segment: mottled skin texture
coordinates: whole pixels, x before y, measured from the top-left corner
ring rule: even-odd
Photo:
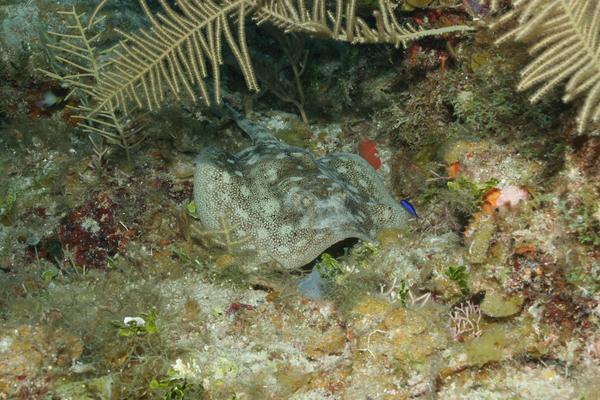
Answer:
[[[291,269],[307,264],[332,245],[346,238],[358,238],[364,240],[374,240],[379,230],[390,227],[399,228],[405,226],[408,215],[386,190],[382,181],[372,167],[363,159],[357,155],[339,152],[316,160],[307,150],[285,144],[263,135],[256,144],[234,155],[211,148],[202,152],[196,159],[194,186],[194,195],[198,216],[206,229],[215,230],[222,228],[223,221],[233,227],[233,240],[243,239],[242,249],[255,251],[260,262],[276,261],[284,267]]]

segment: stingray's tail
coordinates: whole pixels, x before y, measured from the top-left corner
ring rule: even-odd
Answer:
[[[222,103],[224,107],[215,108],[212,111],[220,117],[228,116],[233,119],[238,127],[252,139],[255,143],[260,142],[276,140],[263,125],[251,121],[246,118],[240,113],[224,101]]]

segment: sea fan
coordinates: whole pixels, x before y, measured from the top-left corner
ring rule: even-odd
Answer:
[[[530,52],[534,57],[533,61],[522,70],[518,90],[525,90],[533,87],[537,88],[530,99],[534,103],[559,84],[565,83],[563,101],[568,102],[579,96],[585,95],[585,99],[578,116],[578,132],[583,133],[589,121],[598,122],[600,118],[600,0],[515,0],[513,9],[499,19],[493,26],[503,25],[508,21],[516,18],[517,26],[499,38],[496,42],[501,43],[509,39],[531,43]]]
[[[196,95],[193,86],[198,87],[201,96],[207,105],[214,99],[218,104],[221,99],[220,86],[220,66],[223,62],[223,48],[225,43],[235,57],[250,90],[259,90],[246,44],[245,29],[246,16],[250,16],[257,24],[270,23],[287,32],[302,32],[317,36],[356,43],[391,43],[398,46],[425,36],[472,30],[469,26],[461,25],[428,30],[401,24],[394,15],[394,8],[390,0],[379,0],[379,7],[373,14],[377,26],[371,27],[362,19],[356,15],[357,0],[336,0],[334,10],[329,10],[325,0],[178,0],[175,8],[163,0],[158,0],[163,11],[155,14],[147,5],[147,0],[139,0],[150,22],[151,30],[141,30],[135,33],[120,32],[125,38],[111,55],[111,68],[103,69],[93,90],[96,103],[89,113],[88,118],[109,105],[126,113],[130,103],[153,110],[161,105],[167,91],[179,99],[183,94],[195,101]],[[213,81],[211,97],[204,80],[210,75]]]
[[[65,32],[47,32],[60,40],[56,44],[47,44],[55,60],[64,67],[62,71],[50,71],[39,69],[44,74],[71,89],[68,98],[73,97],[77,99],[76,106],[69,106],[79,120],[78,125],[84,132],[88,134],[96,154],[100,159],[106,152],[104,142],[121,147],[129,158],[130,150],[139,145],[145,138],[140,129],[130,129],[127,116],[115,108],[112,100],[107,101],[96,107],[92,115],[90,107],[86,105],[97,92],[97,85],[107,64],[100,62],[101,56],[96,44],[101,34],[93,32],[95,26],[102,19],[90,20],[88,26],[83,23],[84,14],[78,14],[74,7],[69,11],[58,11],[65,19]],[[97,135],[101,137],[100,141],[92,139]]]
[[[223,61],[223,37],[236,58],[250,89],[258,89],[246,47],[244,18],[248,10],[248,0],[221,0],[220,5],[210,1],[178,0],[179,10],[175,10],[163,0],[159,0],[164,12],[154,15],[150,10],[145,0],[139,0],[151,24],[151,32],[143,29],[136,33],[119,32],[128,40],[121,42],[111,55],[112,67],[103,72],[94,90],[97,103],[91,114],[111,103],[126,112],[130,101],[139,107],[146,107],[151,110],[159,107],[165,96],[165,85],[177,99],[182,91],[195,100],[195,94],[191,86],[197,85],[204,100],[208,105],[210,97],[205,83],[209,67],[214,83],[214,97],[220,101],[220,66]],[[237,32],[233,32],[231,25],[234,16],[237,17]]]

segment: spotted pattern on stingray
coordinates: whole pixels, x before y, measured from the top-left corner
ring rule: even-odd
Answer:
[[[355,154],[337,153],[317,159],[307,150],[282,143],[274,139],[262,140],[234,155],[214,148],[205,149],[195,160],[194,196],[199,219],[206,229],[220,229],[224,219],[229,226],[235,227],[233,234],[244,238],[242,248],[256,251],[259,262],[276,261],[284,267],[291,269],[307,264],[332,245],[347,238],[358,238],[364,240],[375,240],[376,235],[382,228],[403,228],[407,222],[407,214],[388,192],[379,176],[367,161]]]

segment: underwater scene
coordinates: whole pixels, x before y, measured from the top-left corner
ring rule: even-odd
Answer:
[[[252,399],[600,400],[600,1],[591,0],[0,0],[0,400]]]

